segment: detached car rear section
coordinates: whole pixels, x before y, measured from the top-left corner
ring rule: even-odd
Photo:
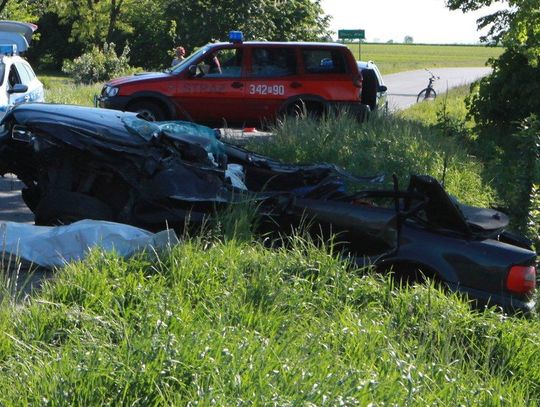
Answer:
[[[311,234],[327,236],[338,232],[341,252],[361,265],[372,264],[380,269],[403,273],[421,273],[439,280],[452,290],[464,293],[480,303],[503,306],[507,310],[531,311],[534,307],[533,296],[536,284],[536,255],[525,238],[505,231],[508,221],[506,215],[492,209],[469,207],[450,197],[436,180],[429,176],[413,175],[405,188],[400,188],[396,178],[390,186],[379,177],[357,177],[331,164],[301,165],[286,164],[220,141],[213,129],[187,122],[150,122],[140,119],[133,113],[73,106],[37,104],[17,106],[2,120],[3,130],[0,136],[0,173],[14,173],[24,182],[23,199],[34,213],[37,224],[58,224],[88,218],[116,221],[156,231],[168,226],[183,231],[187,222],[196,226],[225,208],[248,198],[255,202],[260,220],[260,232],[282,234],[301,224],[312,225]]]
[[[367,116],[370,107],[361,101],[362,89],[362,79],[353,56],[348,48],[341,44],[297,42],[243,42],[238,35],[228,43],[219,43],[206,45],[172,68],[160,73],[147,73],[116,79],[105,84],[98,99],[99,107],[136,112],[150,120],[163,120],[180,119],[220,126],[224,124],[258,125],[272,121],[283,115],[290,115],[302,112],[317,116],[332,111],[346,109],[363,121]]]

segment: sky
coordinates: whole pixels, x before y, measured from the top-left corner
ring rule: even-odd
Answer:
[[[326,14],[331,15],[330,29],[335,32],[334,38],[336,39],[338,29],[364,29],[367,42],[386,42],[390,40],[397,42],[403,42],[405,36],[413,36],[414,43],[461,44],[477,44],[482,33],[477,31],[476,19],[503,7],[503,5],[482,9],[475,12],[463,13],[459,11],[450,11],[445,5],[445,0],[322,0],[321,4]]]

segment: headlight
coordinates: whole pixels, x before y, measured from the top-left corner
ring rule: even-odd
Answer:
[[[119,90],[117,87],[105,86],[103,90],[103,93],[105,96],[112,97],[117,95]]]

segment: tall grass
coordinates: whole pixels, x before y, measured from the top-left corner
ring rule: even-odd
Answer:
[[[77,84],[70,78],[66,76],[57,74],[45,74],[47,73],[38,75],[39,79],[43,82],[45,89],[45,99],[48,103],[71,104],[86,106],[93,106],[94,102],[94,96],[100,93],[103,84],[100,83],[92,85]]]
[[[269,250],[252,241],[189,240],[155,257],[140,256],[128,261],[95,252],[87,262],[69,266],[37,296],[22,307],[0,306],[0,404],[7,406],[24,405],[247,405],[366,405],[370,403],[402,405],[525,405],[539,401],[539,322],[506,318],[495,312],[473,313],[458,297],[448,297],[430,285],[397,290],[388,279],[358,270],[329,254],[329,248],[320,248],[297,236],[288,249]]]
[[[468,110],[466,103],[466,99],[470,94],[475,85],[465,85],[451,89],[447,92],[438,96],[435,100],[417,103],[406,109],[394,113],[399,117],[407,120],[419,122],[424,125],[433,126],[438,124],[442,112],[456,121],[462,122],[466,128],[471,129],[474,125],[474,121],[467,117]]]
[[[488,206],[493,198],[491,188],[482,181],[482,166],[474,158],[469,156],[460,139],[445,136],[431,126],[393,116],[378,117],[374,115],[368,123],[360,124],[353,118],[345,114],[330,116],[320,121],[289,118],[276,128],[271,139],[262,143],[254,141],[247,146],[269,156],[280,158],[284,161],[300,163],[329,162],[337,164],[357,175],[365,175],[386,174],[389,181],[393,173],[399,176],[402,187],[406,187],[410,174],[428,174],[444,182],[448,191],[467,203]]]

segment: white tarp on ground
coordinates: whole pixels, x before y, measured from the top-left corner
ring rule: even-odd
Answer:
[[[165,230],[155,234],[139,228],[119,223],[91,220],[82,220],[69,225],[52,227],[10,222],[0,222],[0,244],[4,259],[15,257],[45,267],[62,266],[69,262],[83,259],[91,248],[98,247],[106,251],[114,251],[121,256],[127,257],[141,250],[154,248],[159,249],[179,242],[173,230]]]

